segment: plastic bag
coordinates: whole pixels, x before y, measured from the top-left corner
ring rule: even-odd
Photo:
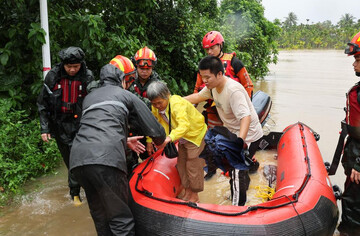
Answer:
[[[170,142],[164,147],[163,154],[164,152],[166,157],[171,159],[174,158],[178,157],[178,151],[174,143],[172,142]]]

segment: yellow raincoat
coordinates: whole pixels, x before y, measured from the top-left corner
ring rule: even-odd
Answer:
[[[171,95],[169,99],[169,103],[171,107],[171,124],[172,126],[170,136],[169,133],[169,125],[163,118],[157,109],[152,106],[152,112],[161,125],[164,127],[166,133],[171,139],[173,141],[183,138],[188,141],[193,143],[199,147],[203,139],[207,130],[207,126],[205,123],[203,115],[187,100],[177,95]],[[168,118],[169,112],[169,105],[168,105],[165,113]],[[147,142],[151,142],[151,138],[148,138]]]

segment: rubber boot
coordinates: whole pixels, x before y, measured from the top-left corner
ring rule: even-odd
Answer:
[[[212,170],[207,173],[204,177],[205,180],[207,181],[211,179],[216,173],[216,169],[214,170]]]
[[[74,206],[78,206],[82,205],[82,203],[81,199],[79,195],[75,195],[77,196],[73,196],[72,200],[73,198],[73,202]]]
[[[258,170],[259,166],[259,162],[257,161],[256,161],[252,163],[249,169],[249,173],[251,174],[256,172]]]

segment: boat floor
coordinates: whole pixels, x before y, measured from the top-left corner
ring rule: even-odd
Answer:
[[[267,186],[270,184],[264,175],[264,166],[269,165],[273,165],[277,166],[276,154],[277,154],[276,150],[260,150],[256,152],[255,157],[260,163],[259,169],[254,173],[249,175],[251,180],[249,188],[247,192],[247,200],[246,205],[255,205],[260,203],[267,199],[264,199],[258,195],[266,196],[267,192]],[[230,178],[223,175],[221,170],[217,168],[217,173],[210,179],[205,182],[204,187],[204,191],[199,193],[200,202],[205,203],[223,205],[231,205],[231,201],[230,197],[231,195],[229,181]],[[276,181],[275,181],[272,186],[276,186]]]
[[[259,161],[260,165],[257,172],[250,174],[250,184],[249,188],[247,192],[247,200],[246,205],[256,205],[266,200],[265,198],[258,195],[266,196],[267,192],[266,190],[269,185],[268,181],[264,175],[264,166],[269,165],[273,165],[277,166],[276,154],[277,154],[276,150],[260,150],[255,153],[255,158]],[[231,205],[231,195],[230,186],[229,182],[230,178],[224,175],[220,169],[217,169],[217,173],[210,179],[204,182],[204,191],[199,193],[200,203],[214,204],[223,205]],[[274,187],[276,184],[276,180],[272,185]],[[138,161],[141,162],[141,159]]]

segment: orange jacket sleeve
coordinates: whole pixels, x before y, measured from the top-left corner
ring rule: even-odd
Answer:
[[[251,79],[245,67],[242,67],[239,72],[238,72],[236,76],[238,77],[240,82],[244,87],[248,94],[251,99],[252,99],[253,89],[253,84]]]
[[[204,84],[201,77],[199,73],[197,73],[196,80],[195,88],[194,89],[194,93],[198,93],[204,86]]]

